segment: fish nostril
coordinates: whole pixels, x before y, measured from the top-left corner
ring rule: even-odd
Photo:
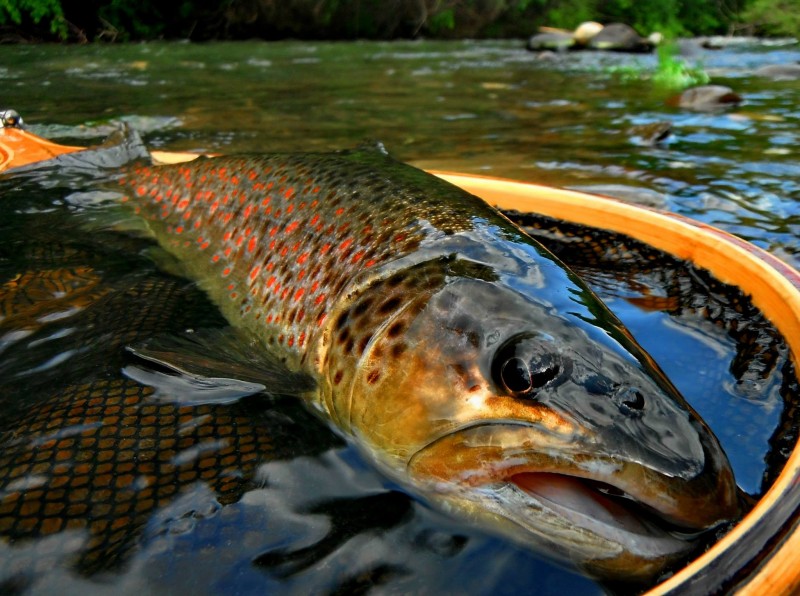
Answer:
[[[634,415],[641,412],[645,406],[645,400],[644,396],[638,388],[631,387],[619,391],[616,396],[619,407],[621,412],[630,415]]]

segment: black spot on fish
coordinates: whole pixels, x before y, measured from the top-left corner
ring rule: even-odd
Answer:
[[[401,298],[394,296],[382,303],[378,309],[378,313],[381,315],[386,315],[396,310],[401,303]]]

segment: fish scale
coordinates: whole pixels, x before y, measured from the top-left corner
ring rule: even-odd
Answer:
[[[347,306],[364,287],[377,284],[380,278],[395,277],[377,293],[387,295],[386,300],[361,302],[359,308],[386,321],[406,309],[404,296],[431,286],[426,279],[430,271],[413,269],[396,272],[386,265],[416,253],[423,242],[445,237],[470,227],[473,216],[498,217],[481,201],[455,188],[428,192],[424,183],[411,177],[376,150],[298,156],[288,155],[202,159],[183,165],[137,168],[120,182],[130,190],[125,202],[133,203],[135,212],[147,219],[162,244],[182,261],[193,278],[198,279],[232,325],[250,329],[290,365],[329,369],[332,385],[344,384],[352,373],[351,346],[361,347],[355,356],[361,357],[372,334],[368,324],[358,329],[346,322]],[[325,348],[329,326],[341,343]],[[399,357],[403,347],[396,347],[384,356]],[[312,362],[307,362],[310,346],[318,347]],[[340,311],[335,323],[328,318],[336,307]],[[366,373],[374,382],[379,373],[373,369]]]

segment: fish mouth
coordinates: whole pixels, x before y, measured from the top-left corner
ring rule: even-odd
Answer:
[[[560,511],[564,516],[599,529],[602,525],[614,530],[646,535],[663,533],[689,540],[706,529],[682,526],[662,517],[657,510],[639,501],[633,496],[617,487],[602,481],[551,472],[521,472],[506,478],[505,482],[551,508]]]
[[[664,570],[664,566],[684,560],[702,541],[698,537],[738,515],[738,499],[733,478],[727,467],[706,471],[689,480],[661,474],[641,462],[578,450],[574,442],[542,432],[533,426],[500,424],[472,426],[439,438],[416,453],[409,462],[408,473],[418,482],[433,479],[435,496],[448,510],[460,509],[489,527],[583,570],[587,574],[599,578],[633,580],[648,579]]]

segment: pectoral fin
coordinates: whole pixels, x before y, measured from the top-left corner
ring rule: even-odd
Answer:
[[[314,389],[314,381],[308,375],[292,371],[255,339],[231,328],[189,331],[179,335],[158,336],[138,345],[126,347],[127,351],[138,361],[124,368],[123,373],[137,382],[154,387],[158,398],[189,405],[231,403],[248,396],[260,393],[295,396],[307,393]]]

